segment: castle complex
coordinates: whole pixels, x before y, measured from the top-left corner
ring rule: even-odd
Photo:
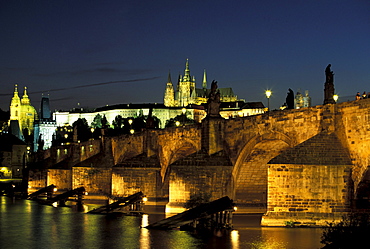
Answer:
[[[165,128],[166,122],[180,115],[183,115],[199,124],[206,116],[207,100],[211,91],[207,86],[207,78],[205,70],[203,75],[202,88],[196,88],[195,77],[190,75],[189,62],[188,58],[186,62],[184,76],[180,75],[178,79],[176,91],[172,83],[171,76],[169,73],[164,96],[163,103],[133,104],[119,104],[110,106],[106,106],[89,110],[78,108],[68,111],[57,111],[52,113],[50,108],[48,96],[42,96],[40,113],[38,116],[36,110],[32,105],[27,93],[27,88],[24,89],[24,94],[21,100],[18,91],[18,85],[15,85],[14,95],[11,101],[10,108],[10,119],[9,124],[12,134],[25,141],[25,136],[33,134],[33,138],[34,152],[38,149],[47,149],[51,147],[53,138],[55,134],[57,127],[63,127],[70,126],[80,118],[85,119],[90,126],[97,115],[105,116],[110,125],[119,114],[123,118],[136,118],[142,116],[148,116],[149,112],[159,120],[159,128]],[[245,103],[244,100],[239,100],[231,88],[218,88],[217,90],[220,96],[220,116],[227,119],[231,118],[255,115],[264,113],[265,108],[261,102],[255,102]],[[38,148],[41,144],[42,148]]]
[[[204,71],[203,79],[202,84],[202,88],[196,88],[195,77],[190,75],[189,62],[187,58],[185,69],[184,76],[179,75],[178,81],[177,88],[175,92],[170,73],[168,76],[168,80],[165,91],[164,96],[164,105],[168,107],[185,107],[191,104],[200,105],[207,103],[207,99],[209,95],[211,89],[207,89],[206,71]],[[233,102],[238,101],[237,95],[234,95],[232,88],[219,88],[220,96],[220,102]]]

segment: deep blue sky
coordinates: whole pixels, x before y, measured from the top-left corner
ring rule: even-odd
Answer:
[[[264,91],[269,88],[274,92],[270,103],[272,108],[277,108],[285,102],[287,90],[309,90],[313,104],[322,104],[326,65],[330,63],[335,74],[334,79],[336,94],[353,98],[357,91],[370,91],[370,2],[366,0],[314,0],[310,1],[290,0],[223,1],[207,0],[167,1],[155,0],[113,1],[105,0],[98,1],[0,0],[0,108],[8,110],[15,83],[18,83],[22,95],[24,86],[28,87],[31,102],[38,110],[42,92],[50,94],[51,109],[75,108],[79,102],[81,106],[97,107],[122,103],[163,103],[163,94],[170,69],[175,85],[179,73],[184,74],[185,60],[189,58],[191,75],[196,77],[197,87],[201,87],[203,69],[207,71],[208,81],[217,80],[219,87],[232,87],[236,94],[247,101],[262,101],[267,105]],[[117,82],[109,84],[98,83]]]

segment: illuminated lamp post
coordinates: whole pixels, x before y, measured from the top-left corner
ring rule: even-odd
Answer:
[[[335,95],[334,93],[333,98],[335,102],[336,103],[339,97],[336,93]]]
[[[182,108],[182,119],[181,117],[182,121],[182,125],[185,126],[186,114],[186,108]]]
[[[130,126],[130,134],[133,134],[134,133],[134,129],[132,129],[132,126],[131,128],[133,121],[132,119],[129,119],[128,122]]]
[[[268,101],[268,111],[267,109],[268,113],[270,109],[270,101],[269,101],[271,94],[272,96],[272,91],[270,90],[266,90],[265,93],[266,96]]]

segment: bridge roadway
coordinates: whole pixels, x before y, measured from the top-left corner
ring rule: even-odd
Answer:
[[[351,207],[351,199],[363,199],[368,188],[367,183],[370,177],[367,172],[370,155],[370,99],[316,106],[294,110],[272,111],[264,114],[227,120],[219,118],[203,120],[202,124],[191,126],[170,128],[162,130],[147,130],[139,134],[114,137],[103,137],[101,141],[91,141],[71,145],[66,156],[55,156],[54,165],[63,163],[69,158],[67,169],[71,171],[70,187],[89,186],[88,193],[101,192],[125,196],[141,191],[153,199],[169,198],[168,208],[173,211],[177,208],[181,209],[183,203],[192,195],[201,192],[208,192],[214,200],[226,195],[231,197],[238,206],[262,208],[271,212],[284,212],[297,205],[297,199],[310,202],[304,212],[315,213],[315,205],[328,205],[326,212],[332,212],[334,204],[343,206],[342,211]],[[309,151],[320,151],[325,154],[315,154],[318,158],[333,153],[345,158],[341,162],[336,159],[322,162],[317,158],[308,163],[291,162],[288,155],[285,162],[280,159],[279,164],[288,165],[292,164],[299,165],[304,169],[295,169],[296,172],[306,172],[310,164],[324,168],[331,168],[321,174],[329,174],[336,165],[344,166],[332,179],[345,179],[334,192],[344,192],[334,203],[321,195],[329,189],[322,189],[315,194],[328,203],[313,203],[314,196],[295,197],[294,205],[286,197],[283,201],[272,194],[274,188],[282,188],[282,183],[274,180],[273,165],[268,163],[290,150],[298,158],[305,158],[305,149],[294,149],[309,142]],[[309,193],[313,183],[325,187],[325,182],[307,182],[314,177],[296,174],[287,176],[284,184],[293,186],[292,179],[302,179]],[[50,168],[48,174],[48,183],[58,185],[58,170]],[[52,148],[50,155],[57,152],[58,148]],[[289,190],[279,189],[281,195]],[[336,151],[327,151],[331,148],[341,148]],[[326,141],[322,143],[315,140]]]

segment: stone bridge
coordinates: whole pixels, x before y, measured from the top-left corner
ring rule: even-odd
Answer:
[[[354,200],[365,200],[369,197],[368,190],[370,179],[368,172],[370,148],[370,98],[346,103],[323,105],[293,110],[273,111],[260,115],[225,120],[221,118],[204,119],[200,125],[171,128],[163,130],[147,130],[139,134],[103,138],[101,145],[89,158],[82,158],[81,149],[73,149],[74,158],[67,168],[72,169],[72,188],[83,184],[81,174],[92,168],[109,171],[112,177],[101,181],[106,181],[105,186],[110,186],[108,193],[126,195],[141,190],[150,198],[169,198],[168,208],[180,207],[193,194],[208,192],[214,200],[228,194],[241,209],[255,207],[267,212],[262,223],[266,225],[281,225],[285,222],[296,221],[297,224],[319,225],[328,220],[336,220],[352,207]],[[92,178],[90,185],[97,184],[98,178]],[[53,179],[52,167],[49,168],[49,179]],[[79,144],[72,146],[79,147],[88,145]],[[322,220],[315,223],[311,220]]]

